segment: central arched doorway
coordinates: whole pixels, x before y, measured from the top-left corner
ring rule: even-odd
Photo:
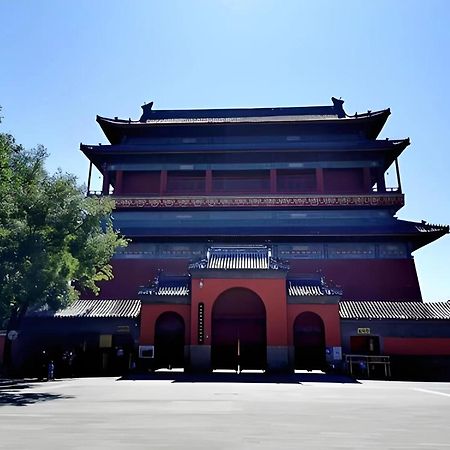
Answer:
[[[165,312],[159,316],[155,324],[155,350],[154,354],[155,362],[155,368],[165,368],[184,367],[185,324],[183,318],[178,314],[174,312]]]
[[[297,316],[294,323],[294,336],[295,358],[295,369],[325,369],[326,365],[325,330],[323,321],[318,314],[311,312],[304,312]]]
[[[266,313],[264,304],[258,295],[249,289],[241,288],[232,288],[221,294],[214,303],[212,314],[212,337],[211,360],[213,369],[231,369],[235,370],[256,369],[266,369]]]

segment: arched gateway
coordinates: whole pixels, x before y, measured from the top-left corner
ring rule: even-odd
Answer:
[[[324,324],[321,318],[318,314],[309,311],[299,314],[296,318],[294,324],[295,369],[324,369],[326,364],[325,343],[325,329]]]
[[[257,294],[249,289],[243,288],[231,288],[220,295],[215,301],[212,312],[212,336],[211,361],[213,369],[232,369],[236,370],[255,369],[266,369],[266,349],[267,345],[266,332],[266,310],[263,302]]]
[[[155,368],[163,368],[184,367],[185,324],[183,318],[178,314],[174,312],[165,312],[158,317],[155,324]]]

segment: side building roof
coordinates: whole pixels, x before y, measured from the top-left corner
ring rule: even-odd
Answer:
[[[360,319],[377,320],[450,320],[450,301],[444,302],[430,302],[428,303],[416,302],[373,301],[340,301],[339,308],[340,318],[346,320],[356,320]]]
[[[93,299],[91,300],[78,300],[68,307],[58,311],[54,315],[54,317],[63,318],[136,318],[140,315],[141,301],[136,299]]]

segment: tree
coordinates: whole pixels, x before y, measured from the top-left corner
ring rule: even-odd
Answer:
[[[78,186],[75,176],[59,171],[51,176],[44,167],[48,152],[41,145],[29,151],[17,144],[12,136],[0,133],[0,318],[7,319],[9,329],[16,328],[29,308],[48,307],[53,310],[65,306],[78,297],[80,289],[88,289],[98,293],[97,281],[112,279],[113,275],[109,261],[118,247],[127,245],[127,241],[113,227],[111,213],[114,206],[113,200],[108,198],[85,197],[82,187]]]

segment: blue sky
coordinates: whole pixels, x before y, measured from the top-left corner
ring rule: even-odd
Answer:
[[[348,114],[391,107],[392,114],[380,137],[399,138],[410,137],[412,142],[399,160],[407,205],[398,214],[400,218],[450,224],[449,191],[449,129],[448,111],[450,104],[450,2],[435,0],[362,1],[240,0],[136,0],[127,2],[108,0],[13,0],[0,0],[2,23],[0,30],[0,102],[3,119],[0,131],[12,133],[25,146],[46,145],[51,155],[47,165],[51,172],[58,168],[75,173],[82,182],[86,182],[88,165],[79,148],[79,142],[93,144],[107,141],[95,121],[95,115],[138,119],[144,102],[155,101],[154,109],[323,105],[330,104],[331,96],[343,97]],[[448,236],[416,252],[415,258],[424,298],[429,301],[450,299],[450,240]]]

